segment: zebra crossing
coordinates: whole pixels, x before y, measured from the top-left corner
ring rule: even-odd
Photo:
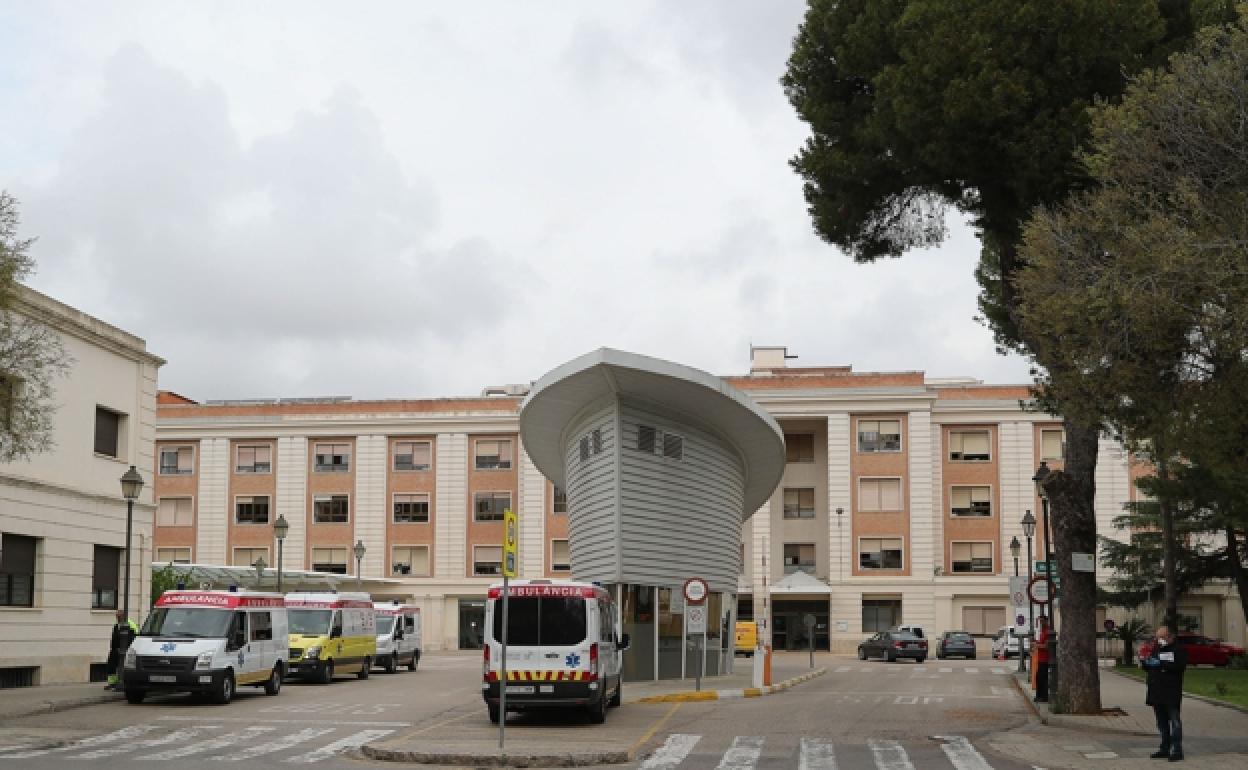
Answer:
[[[204,724],[180,726],[173,724],[154,724],[132,725],[104,734],[84,738],[59,746],[38,746],[34,745],[0,746],[0,767],[25,767],[44,759],[49,760],[51,766],[67,766],[63,763],[96,760],[126,755],[131,761],[154,762],[188,759],[207,760],[236,763],[261,758],[278,758],[285,763],[310,764],[324,761],[390,735],[396,728],[359,729],[359,724],[295,729],[298,725],[227,725],[225,720],[206,719]]]
[[[676,770],[680,768],[704,767],[719,770],[751,770],[761,765],[772,767],[795,767],[801,770],[836,770],[840,768],[875,768],[879,770],[914,770],[918,761],[918,767],[947,767],[953,770],[992,770],[992,766],[965,736],[947,735],[932,736],[927,742],[918,741],[905,745],[895,740],[874,737],[861,744],[804,736],[796,741],[758,736],[735,736],[730,745],[711,746],[716,742],[695,734],[669,734],[663,744],[637,766],[639,770]]]
[[[945,665],[935,666],[924,664],[891,664],[875,663],[875,664],[841,665],[831,669],[836,673],[860,672],[865,673],[905,675],[954,674],[975,674],[1008,675],[1017,669],[1006,666],[964,666],[959,668]]]

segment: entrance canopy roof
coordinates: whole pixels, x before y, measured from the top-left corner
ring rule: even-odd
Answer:
[[[831,593],[830,586],[809,573],[800,570],[787,575],[770,589],[771,596],[778,595],[815,594],[826,595]]]

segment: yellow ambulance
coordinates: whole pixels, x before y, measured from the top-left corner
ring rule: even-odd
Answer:
[[[376,655],[376,634],[375,611],[371,597],[366,593],[315,592],[287,594],[285,598],[289,627],[289,650],[288,675],[328,684],[338,673],[355,673],[359,679],[367,679]]]

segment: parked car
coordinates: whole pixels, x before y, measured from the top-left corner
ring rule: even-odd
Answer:
[[[991,652],[992,658],[1006,657],[1004,658],[1017,657],[1020,653],[1020,648],[1023,643],[1023,639],[1012,632],[1013,627],[1008,625],[1001,627],[993,637]]]
[[[936,649],[935,654],[938,659],[944,659],[955,656],[973,659],[978,655],[974,638],[966,631],[945,631],[936,643]]]
[[[1182,632],[1175,635],[1177,643],[1185,646],[1188,656],[1188,663],[1192,665],[1228,666],[1230,658],[1246,654],[1244,648],[1202,635],[1193,633]],[[1139,652],[1140,658],[1151,657],[1155,644],[1155,639],[1142,643]]]
[[[858,648],[858,658],[865,661],[868,657],[878,657],[893,663],[899,658],[914,658],[920,663],[925,661],[928,650],[928,642],[909,632],[895,631],[885,631],[877,633],[860,644]]]

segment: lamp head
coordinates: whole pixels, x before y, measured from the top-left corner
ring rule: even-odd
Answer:
[[[1029,509],[1027,510],[1021,522],[1024,536],[1029,539],[1034,536],[1036,528],[1036,519]]]
[[[1013,536],[1008,548],[1015,559],[1019,558],[1021,548],[1021,544],[1017,537],[1018,536]]]
[[[124,499],[132,501],[138,498],[144,483],[142,475],[137,471],[135,466],[131,465],[129,469],[124,473],[120,480]]]
[[[355,557],[358,561],[363,559],[367,549],[362,540],[358,540],[353,549]]]
[[[1043,498],[1047,496],[1044,486],[1045,481],[1051,473],[1046,461],[1042,460],[1032,480],[1035,483],[1038,495]]]
[[[275,535],[278,540],[284,540],[287,535],[290,526],[284,516],[280,514],[274,524],[274,531]]]

